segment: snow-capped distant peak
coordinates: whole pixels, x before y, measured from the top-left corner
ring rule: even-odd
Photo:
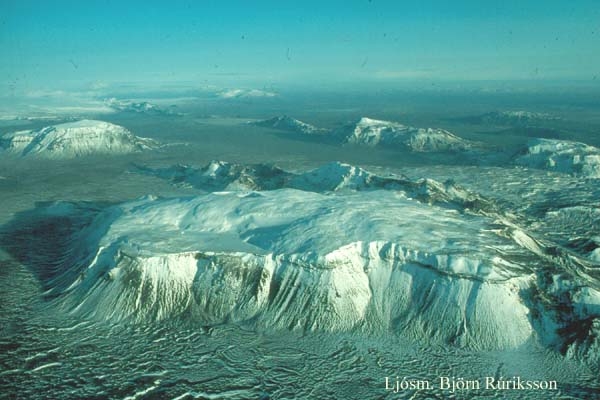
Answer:
[[[542,139],[538,138],[530,141],[520,156],[514,160],[517,164],[535,168],[547,169],[549,170],[583,176],[587,178],[600,178],[600,149],[578,142],[550,139]]]
[[[5,134],[0,139],[0,147],[10,153],[22,156],[37,155],[52,158],[70,158],[93,154],[124,154],[149,149],[156,146],[156,142],[150,139],[138,137],[122,126],[102,121],[88,119],[49,126],[36,131],[32,130],[21,131]]]
[[[304,134],[323,134],[329,132],[325,129],[319,128],[315,126],[285,115],[279,116],[265,120],[251,122],[253,125],[287,131]]]
[[[339,134],[344,138],[345,143],[365,145],[373,147],[378,145],[393,147],[403,147],[418,152],[453,150],[462,150],[470,147],[468,142],[443,129],[423,128],[417,128],[404,125],[396,122],[380,120],[366,117],[362,117],[358,121],[348,125],[340,130]]]
[[[361,128],[382,127],[390,127],[401,128],[406,126],[399,123],[395,122],[375,119],[367,117],[361,117],[356,124],[356,126]]]
[[[164,107],[145,101],[136,102],[131,100],[118,99],[113,97],[105,100],[104,103],[109,107],[117,111],[138,113],[150,115],[175,116],[179,116],[182,115],[174,110],[175,106]]]
[[[560,117],[547,113],[522,110],[506,110],[502,111],[495,111],[489,112],[473,117],[467,117],[465,120],[479,124],[481,123],[486,124],[506,126],[528,126],[546,122],[560,120]]]
[[[520,110],[512,110],[514,111],[508,110],[510,111],[502,111],[489,113],[490,116],[495,115],[501,117],[523,120],[530,120],[534,119],[543,120],[555,120],[560,118],[548,113],[536,112]]]
[[[385,140],[387,136],[394,135],[399,131],[407,128],[400,124],[388,121],[379,120],[366,117],[362,117],[356,122],[350,125],[351,133],[346,140],[349,143],[364,144],[374,146]]]

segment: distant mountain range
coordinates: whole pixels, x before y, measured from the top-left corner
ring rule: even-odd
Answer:
[[[536,126],[551,121],[558,121],[562,119],[557,116],[547,113],[533,112],[520,110],[518,111],[494,111],[475,116],[466,117],[461,119],[466,122],[478,124],[521,127],[524,126]]]
[[[251,123],[254,125],[305,135],[319,136],[343,144],[362,145],[372,147],[403,148],[418,152],[460,151],[472,148],[472,143],[445,130],[432,128],[417,128],[403,125],[396,122],[379,120],[363,117],[337,129],[331,130],[323,129],[287,116],[281,116]]]
[[[570,141],[546,139],[541,139],[537,138],[530,141],[525,149],[516,157],[515,162],[517,164],[534,168],[551,170],[557,172],[562,172],[587,178],[600,178],[600,149],[583,143]]]
[[[171,116],[178,116],[183,115],[176,111],[176,106],[162,107],[146,101],[137,102],[129,100],[121,100],[114,98],[109,98],[104,101],[104,104],[116,111],[139,113],[147,115],[153,115],[160,116],[158,115]]]

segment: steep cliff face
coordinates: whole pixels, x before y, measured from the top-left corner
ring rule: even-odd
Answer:
[[[207,324],[233,322],[261,329],[288,329],[308,331],[336,331],[395,332],[406,336],[479,348],[513,347],[525,342],[533,333],[528,309],[520,296],[533,277],[531,270],[520,261],[529,255],[511,239],[495,233],[493,220],[415,201],[397,192],[383,190],[324,194],[290,189],[281,189],[265,192],[223,192],[182,199],[144,199],[109,208],[97,215],[89,225],[69,238],[75,245],[69,252],[75,258],[63,260],[65,272],[53,282],[56,300],[66,309],[79,314],[117,320],[154,321],[175,317],[189,318]]]

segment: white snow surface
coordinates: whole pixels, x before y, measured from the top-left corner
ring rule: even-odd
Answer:
[[[258,329],[393,331],[414,338],[428,337],[432,340],[479,348],[501,348],[519,346],[533,334],[528,311],[519,294],[531,279],[530,269],[521,263],[528,253],[512,240],[495,233],[493,220],[424,204],[393,191],[376,191],[324,194],[291,189],[281,189],[264,192],[217,192],[190,198],[166,199],[146,198],[110,208],[102,213],[77,238],[78,247],[72,250],[78,260],[88,260],[69,287],[63,305],[77,313],[111,319],[157,320],[182,315],[207,324],[231,322],[251,325]]]
[[[516,158],[515,162],[520,165],[570,174],[587,178],[592,178],[596,179],[600,178],[600,149],[583,143],[570,141],[547,139],[535,139],[529,142],[524,154]]]
[[[363,117],[356,122],[341,129],[341,133],[345,136],[346,143],[360,144],[370,146],[403,146],[418,152],[460,150],[466,149],[470,147],[469,142],[443,129],[409,127],[396,122],[379,120]]]
[[[51,158],[72,158],[94,154],[125,154],[150,149],[156,146],[156,142],[151,139],[138,137],[122,126],[98,120],[81,120],[75,122],[71,122],[49,126],[36,131],[29,130],[7,133],[0,138],[0,147],[9,153],[21,156],[29,156],[33,155]]]

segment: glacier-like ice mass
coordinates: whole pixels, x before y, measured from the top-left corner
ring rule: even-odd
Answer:
[[[0,147],[5,153],[21,156],[36,156],[59,159],[66,158],[72,158],[95,154],[125,154],[155,148],[158,144],[152,139],[138,137],[125,128],[111,123],[95,120],[81,120],[75,122],[71,122],[48,126],[39,130],[27,130],[4,134],[0,138]]]

